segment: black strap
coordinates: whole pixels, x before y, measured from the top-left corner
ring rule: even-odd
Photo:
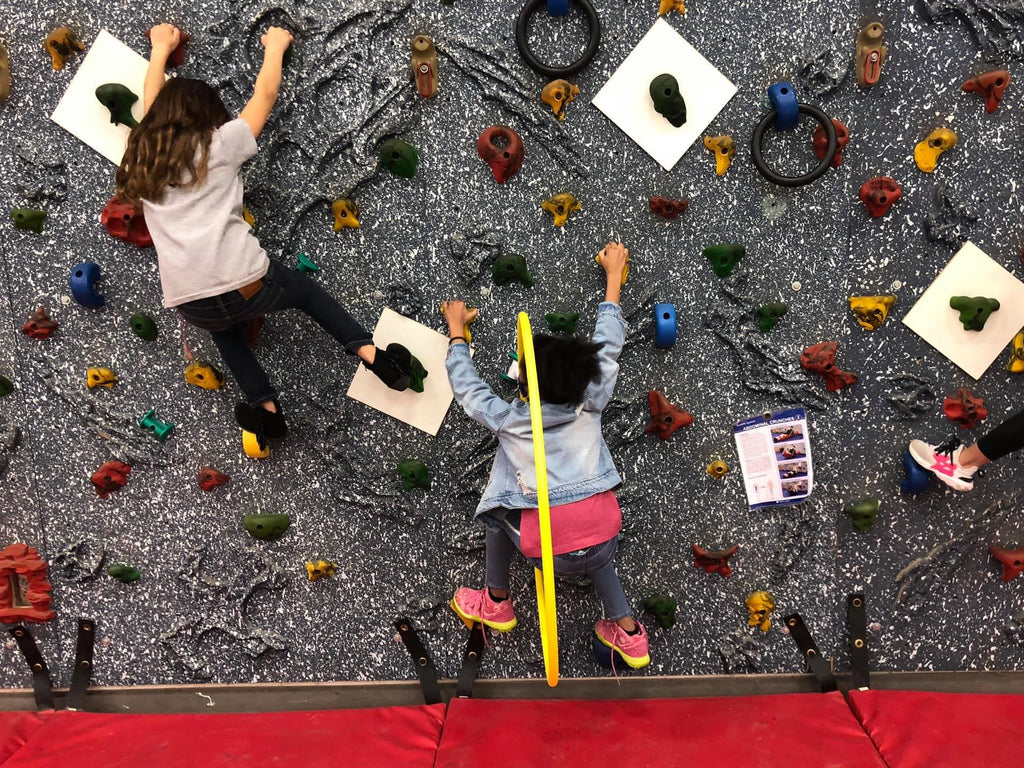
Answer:
[[[18,625],[9,629],[10,634],[15,638],[23,654],[32,674],[34,695],[38,710],[54,710],[54,704],[52,684],[46,664],[28,628],[23,625]]]
[[[869,671],[865,599],[863,594],[849,594],[847,600],[847,625],[849,640],[849,647],[851,662],[851,687],[857,689],[866,691],[869,687]]]
[[[823,658],[818,650],[810,633],[798,613],[792,613],[784,619],[790,633],[806,661],[811,671],[817,679],[822,692],[826,693],[837,690],[837,684],[832,671],[830,663]]]
[[[442,702],[441,692],[437,680],[435,667],[429,655],[420,640],[409,619],[404,617],[399,617],[395,623],[402,640],[412,657],[415,669],[420,681],[424,696],[425,703],[434,704]]]
[[[78,623],[78,632],[75,665],[66,702],[66,708],[70,710],[81,710],[90,682],[93,666],[93,654],[95,631],[95,621],[79,618]]]
[[[474,684],[484,653],[486,627],[475,621],[470,631],[469,638],[463,656],[462,665],[458,677],[456,694],[458,698],[471,698]]]

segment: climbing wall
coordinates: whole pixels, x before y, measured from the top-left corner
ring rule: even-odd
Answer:
[[[27,0],[0,15],[0,40],[10,49],[13,85],[0,111],[0,172],[3,206],[47,211],[40,235],[0,218],[0,369],[16,386],[0,403],[0,545],[23,540],[50,563],[56,619],[35,629],[55,677],[68,684],[76,616],[98,621],[96,683],[126,684],[410,678],[408,654],[393,638],[393,619],[407,614],[424,634],[442,674],[455,673],[466,630],[446,606],[455,587],[483,581],[483,534],[470,520],[495,453],[495,440],[453,406],[435,439],[344,396],[356,365],[305,317],[286,312],[268,318],[257,350],[280,390],[292,434],[265,462],[245,458],[231,413],[237,387],[208,391],[186,384],[178,317],[161,307],[155,253],[109,237],[98,217],[113,190],[114,166],[47,120],[85,55],[54,72],[41,43],[52,28],[70,24],[87,47],[103,28],[148,55],[143,27],[167,20],[192,35],[180,73],[214,83],[234,113],[246,100],[261,58],[259,36],[269,23],[291,27],[298,43],[257,156],[245,169],[246,196],[262,246],[289,267],[303,251],[322,268],[314,277],[368,327],[386,306],[440,330],[439,301],[460,296],[480,308],[475,358],[485,380],[502,392],[517,312],[580,311],[582,330],[592,329],[604,277],[592,257],[611,238],[627,243],[633,264],[622,302],[630,327],[615,399],[605,413],[605,435],[624,481],[619,573],[637,611],[647,595],[669,593],[680,603],[676,626],[651,632],[651,675],[797,671],[803,667],[778,618],[798,609],[826,653],[844,656],[840,616],[847,592],[866,592],[873,666],[880,669],[1014,669],[1024,661],[1022,581],[1003,582],[986,545],[1024,543],[1020,455],[997,463],[963,496],[934,487],[914,498],[899,493],[903,447],[915,436],[936,442],[957,428],[941,415],[942,397],[965,385],[984,398],[990,414],[975,435],[1022,407],[1022,380],[1002,369],[1007,353],[976,383],[899,322],[955,250],[968,239],[1021,278],[1024,75],[1020,7],[988,0],[882,4],[693,0],[667,21],[739,88],[707,133],[734,135],[740,151],[723,178],[699,141],[670,173],[662,170],[588,102],[657,18],[657,1],[596,0],[604,27],[598,56],[574,81],[582,91],[560,125],[538,97],[545,80],[521,62],[512,34],[519,5],[508,0],[352,0],[346,3],[175,1],[165,5]],[[749,159],[749,138],[766,109],[765,88],[782,78],[851,130],[842,165],[806,188],[781,189],[764,182]],[[815,493],[801,506],[749,513],[737,470],[732,423],[792,403],[806,405],[815,465]],[[512,571],[520,628],[492,640],[483,676],[540,676],[542,668],[531,569],[519,560]],[[562,673],[571,676],[602,674],[591,653],[591,633],[601,607],[589,584],[558,584]],[[514,126],[527,146],[522,171],[500,187],[474,150],[479,133],[494,122]],[[569,60],[584,48],[586,19],[575,9],[566,20],[538,15],[530,33],[540,58]],[[852,66],[856,33],[872,17],[885,23],[889,55],[875,88],[859,92]],[[861,375],[854,387],[831,394],[797,365],[805,346],[838,340],[838,365]],[[420,99],[409,77],[409,40],[421,31],[433,36],[439,55],[439,95]],[[644,434],[649,389],[694,413],[696,423],[665,441]],[[812,133],[806,123],[793,135],[771,134],[768,152],[784,173],[808,168]],[[100,264],[105,307],[90,310],[72,301],[67,281],[72,266],[87,259]],[[870,219],[856,196],[862,182],[879,174],[897,179],[904,195],[884,218]],[[413,179],[398,178],[377,166],[379,143],[395,136],[414,144],[422,159]],[[993,115],[960,84],[996,64],[1015,79]],[[888,293],[899,297],[886,324],[870,334],[854,322],[847,296]],[[942,124],[954,128],[960,141],[929,175],[914,166],[913,145]],[[493,286],[489,264],[506,252],[524,255],[537,284]],[[718,242],[743,242],[747,256],[730,278],[715,277],[701,249]],[[275,543],[251,539],[241,523],[251,513],[289,513],[290,529]],[[729,579],[693,567],[692,544],[714,549],[739,544]],[[654,303],[674,302],[681,318],[675,347],[654,349]],[[748,626],[744,598],[757,589],[774,594],[777,620],[767,632]],[[107,459],[132,465],[127,484],[101,500],[89,477]],[[564,228],[555,228],[539,202],[567,190],[583,203]],[[395,466],[410,457],[430,465],[432,489],[404,491]],[[842,507],[865,496],[882,502],[874,527],[855,531]],[[351,196],[362,210],[360,229],[332,230],[331,202]],[[49,340],[30,339],[19,330],[39,304],[61,325]],[[0,646],[0,686],[27,685],[13,642]],[[670,223],[647,210],[650,195],[690,199],[688,211]],[[785,301],[790,311],[768,335],[756,327],[757,305]],[[136,423],[150,408],[176,428],[163,443]],[[160,335],[149,343],[132,334],[129,319],[140,311],[155,317]],[[119,378],[113,388],[85,388],[87,367],[110,367]],[[186,330],[195,355],[219,364],[216,349],[202,331]],[[335,576],[310,583],[302,562],[322,558],[337,564]],[[205,493],[195,480],[204,465],[228,474],[231,482]],[[105,573],[116,562],[137,567],[141,579],[123,585]],[[734,467],[721,481],[704,470],[716,458]]]

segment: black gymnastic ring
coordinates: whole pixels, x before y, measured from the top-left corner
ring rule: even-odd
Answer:
[[[568,77],[578,72],[588,65],[597,51],[600,39],[600,19],[591,0],[569,0],[580,6],[587,16],[590,32],[590,37],[586,49],[578,60],[565,67],[554,67],[541,62],[530,50],[527,35],[528,24],[531,16],[547,0],[527,0],[519,14],[516,25],[515,33],[517,46],[522,57],[529,66],[539,73],[553,79]]]
[[[755,129],[751,143],[752,160],[763,177],[776,185],[787,187],[803,186],[818,179],[828,171],[838,150],[838,140],[833,122],[822,110],[815,106],[799,103],[798,112],[812,116],[824,129],[828,142],[825,154],[817,166],[804,175],[795,177],[779,175],[767,166],[762,154],[762,143],[764,134],[768,127],[773,124],[777,116],[777,112],[773,107]]]

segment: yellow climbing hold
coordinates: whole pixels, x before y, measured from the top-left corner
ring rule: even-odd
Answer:
[[[767,632],[771,627],[771,614],[775,607],[774,597],[769,592],[763,591],[756,591],[747,597],[745,604],[749,612],[748,625],[759,627],[763,632]]]
[[[715,154],[716,166],[716,175],[723,176],[730,167],[736,152],[736,147],[734,139],[731,135],[720,135],[704,137],[703,142],[706,148]]]
[[[541,205],[542,209],[550,213],[554,216],[554,225],[560,227],[564,226],[570,213],[581,210],[581,204],[573,194],[569,193],[561,193],[553,196],[544,201]]]
[[[219,390],[223,385],[225,378],[222,371],[208,362],[199,360],[188,364],[184,372],[184,377],[187,383],[209,390]]]
[[[358,218],[359,214],[359,209],[351,199],[343,198],[335,201],[332,205],[332,211],[334,218],[333,228],[335,232],[345,228],[357,228],[361,225]]]
[[[309,561],[305,562],[305,567],[307,574],[308,581],[316,581],[322,578],[334,575],[336,568],[335,564],[325,560],[319,560],[317,561]]]
[[[729,467],[723,460],[714,460],[707,467],[707,473],[712,477],[716,479],[722,479],[729,471]]]
[[[95,367],[87,368],[86,384],[89,389],[93,388],[97,386],[103,386],[110,389],[118,379],[111,369]]]
[[[852,311],[858,323],[865,329],[870,331],[877,330],[884,323],[891,308],[897,301],[897,295],[880,295],[878,296],[853,296],[848,299]]]
[[[930,173],[935,170],[939,157],[946,151],[953,148],[957,143],[958,138],[955,132],[947,128],[943,127],[934,130],[922,141],[915,146],[914,155],[917,166],[923,172]]]
[[[660,0],[659,15],[664,15],[669,13],[672,11],[676,11],[682,14],[686,14],[686,9],[684,0]]]
[[[1014,373],[1024,373],[1024,330],[1022,330],[1013,337],[1011,355],[1006,367],[1009,372]]]

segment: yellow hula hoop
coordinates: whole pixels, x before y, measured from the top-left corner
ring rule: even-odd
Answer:
[[[517,348],[520,365],[525,365],[535,461],[535,471],[537,486],[542,569],[535,569],[539,621],[547,682],[551,688],[558,684],[559,673],[557,623],[555,596],[549,498],[542,418],[532,332],[528,316],[525,312],[519,312],[517,324]]]

